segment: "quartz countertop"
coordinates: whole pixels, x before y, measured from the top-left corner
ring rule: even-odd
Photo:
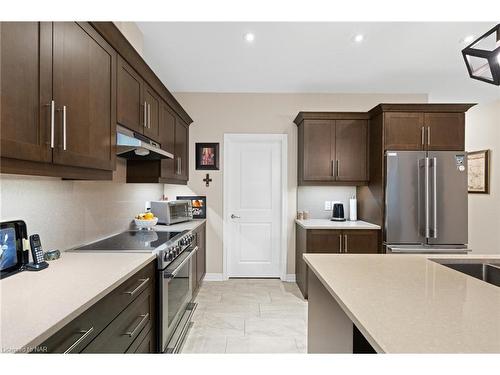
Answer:
[[[194,230],[207,221],[205,220],[207,219],[195,219],[193,220],[179,223],[170,225],[156,225],[153,229],[156,231],[175,231]]]
[[[332,221],[328,219],[314,219],[300,220],[296,219],[295,222],[302,227],[306,229],[332,229],[336,230],[349,229],[359,229],[378,230],[382,228],[378,225],[373,224],[363,221],[359,220],[355,221],[351,221],[347,220],[342,222],[336,221]]]
[[[150,262],[155,259],[155,255],[149,253],[63,252],[58,260],[51,261],[48,268],[37,272],[24,271],[1,280],[0,287],[1,316],[0,320],[1,330],[1,339],[0,351],[5,352],[24,351],[29,348],[40,344],[53,334]]]
[[[461,258],[469,262],[475,259],[499,262],[500,256],[443,255],[371,254],[309,254],[304,254],[305,261],[339,305],[377,351],[385,353],[500,353],[500,287],[492,285],[432,261],[434,259],[456,260]]]

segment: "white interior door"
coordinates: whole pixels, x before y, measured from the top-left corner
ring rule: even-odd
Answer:
[[[283,135],[264,134],[256,135],[238,134],[240,135],[226,135],[224,153],[225,167],[225,201],[226,245],[226,276],[231,277],[281,277],[281,260],[283,236],[282,231],[282,193],[283,143]]]

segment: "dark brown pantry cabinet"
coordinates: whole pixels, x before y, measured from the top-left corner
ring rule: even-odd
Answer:
[[[307,229],[296,223],[296,282],[304,297],[307,298],[308,267],[303,259],[304,253],[365,254],[375,254],[379,252],[379,242],[380,230],[360,230],[362,229],[348,230],[318,229]]]
[[[368,180],[368,114],[362,113],[300,112],[294,121],[298,127],[298,185],[365,185]]]
[[[44,23],[17,23],[3,22],[0,26],[1,60],[1,111],[2,172],[47,175],[71,178],[111,179],[111,173],[115,165],[115,113],[112,109],[115,105],[116,53],[104,39],[87,23],[66,22]]]

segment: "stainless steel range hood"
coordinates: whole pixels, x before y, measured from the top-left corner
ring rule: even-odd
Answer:
[[[129,130],[121,126],[117,126],[117,156],[130,160],[151,160],[172,159],[174,158],[173,154],[161,149],[159,144],[140,134]]]

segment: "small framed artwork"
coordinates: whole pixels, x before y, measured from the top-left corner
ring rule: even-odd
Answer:
[[[476,193],[489,194],[489,150],[480,150],[482,151],[468,152],[467,156],[468,160],[468,193]]]
[[[196,219],[206,219],[206,196],[177,196],[176,200],[191,200],[192,204],[192,208],[193,218]]]
[[[219,143],[196,143],[196,170],[219,170]]]

